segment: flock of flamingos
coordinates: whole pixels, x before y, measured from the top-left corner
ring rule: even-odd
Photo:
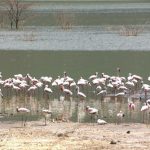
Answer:
[[[57,96],[64,100],[68,100],[72,98],[72,97],[76,97],[80,102],[87,100],[90,95],[91,95],[102,100],[107,96],[114,97],[122,100],[125,96],[128,100],[128,107],[131,111],[135,109],[136,106],[132,100],[132,95],[139,95],[139,99],[143,102],[143,106],[141,108],[141,112],[146,113],[147,111],[149,115],[150,99],[148,99],[148,95],[150,91],[150,85],[144,83],[143,79],[141,76],[129,73],[128,77],[124,77],[120,76],[120,68],[117,68],[117,75],[111,76],[104,73],[99,74],[98,72],[92,75],[91,74],[87,80],[82,77],[76,81],[72,78],[65,72],[64,72],[62,76],[59,76],[55,79],[47,76],[43,76],[39,79],[32,77],[29,73],[24,76],[21,74],[17,74],[12,77],[13,78],[3,79],[2,73],[0,73],[0,87],[1,87],[0,91],[1,99],[4,99],[6,96],[15,94],[17,96],[21,95],[30,96],[36,96],[39,92],[48,99],[53,95]],[[94,108],[95,107],[86,106],[85,111],[86,109],[87,113],[95,118],[98,116],[98,109]],[[23,114],[31,112],[29,109],[21,107],[21,108],[17,107],[16,109],[18,113],[22,113]],[[42,111],[45,117],[45,126],[46,124],[46,117],[52,114],[51,110],[43,109]],[[121,120],[122,120],[125,114],[120,110],[116,116]],[[105,121],[97,118],[97,124],[105,124]],[[150,81],[150,77],[148,77],[149,82]],[[25,118],[24,127],[26,120]],[[141,97],[140,95],[145,95]]]

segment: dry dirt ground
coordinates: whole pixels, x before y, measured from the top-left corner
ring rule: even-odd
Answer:
[[[150,125],[140,124],[118,124],[120,125],[113,124],[99,125],[91,123],[70,123],[72,122],[66,123],[63,122],[59,123],[50,123],[45,127],[42,120],[39,121],[28,122],[26,127],[21,127],[21,122],[0,122],[0,150],[86,150],[100,150],[104,149],[118,150],[116,149],[123,150],[138,150],[136,149],[149,150],[150,148]]]

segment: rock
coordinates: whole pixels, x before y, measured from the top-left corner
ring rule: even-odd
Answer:
[[[130,131],[125,132],[128,134],[130,134]]]
[[[59,137],[63,137],[65,135],[62,133],[58,133],[57,136]]]
[[[117,144],[117,142],[113,140],[111,140],[110,144]]]

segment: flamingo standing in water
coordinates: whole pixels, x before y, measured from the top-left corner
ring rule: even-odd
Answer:
[[[50,94],[54,91],[50,90],[52,89],[47,86],[49,85],[45,85],[44,91],[47,95],[49,98],[49,94]]]
[[[3,97],[3,95],[1,89],[0,90],[0,95],[2,99]]]
[[[42,112],[43,115],[45,119],[45,127],[47,124],[47,119],[51,117],[52,115],[52,111],[51,111],[47,109],[43,109]]]
[[[22,126],[26,126],[27,116],[27,114],[31,111],[29,109],[21,107],[22,108],[17,107],[16,110],[18,113],[22,114]],[[25,115],[25,119],[24,117]]]
[[[72,96],[73,94],[71,90],[64,88],[64,86],[62,84],[60,87],[62,92],[63,92],[65,96]]]
[[[118,124],[122,122],[122,121],[125,116],[125,115],[121,110],[118,114],[117,112],[117,119],[118,121],[117,122]]]
[[[92,121],[92,117],[93,115],[95,119],[95,115],[98,119],[98,109],[90,107],[91,106],[86,106],[86,110],[91,116],[91,123]]]
[[[132,120],[132,111],[136,110],[135,109],[135,103],[134,105],[133,101],[129,101],[128,103],[128,107],[130,112],[130,120]]]
[[[81,101],[82,100],[86,98],[86,95],[82,92],[79,91],[79,86],[75,87],[77,88],[77,94]]]
[[[143,124],[145,119],[145,114],[148,110],[150,106],[149,105],[148,103],[144,103],[144,104],[141,108],[141,112],[143,112]]]
[[[96,79],[98,76],[98,72],[95,72],[95,74],[90,76],[89,79],[90,80]]]

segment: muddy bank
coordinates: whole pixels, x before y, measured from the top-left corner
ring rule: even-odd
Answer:
[[[0,149],[24,149],[28,150],[29,149],[34,149],[47,150],[45,149],[59,150],[90,149],[125,149],[125,150],[141,148],[145,150],[148,150],[150,146],[150,129],[148,125],[142,124],[122,124],[118,125],[114,124],[99,125],[90,123],[86,124],[72,123],[50,123],[46,126],[44,126],[43,120],[39,120],[41,121],[29,122],[26,127],[22,127],[20,122],[11,123],[13,122],[0,122],[1,127],[0,132]]]

